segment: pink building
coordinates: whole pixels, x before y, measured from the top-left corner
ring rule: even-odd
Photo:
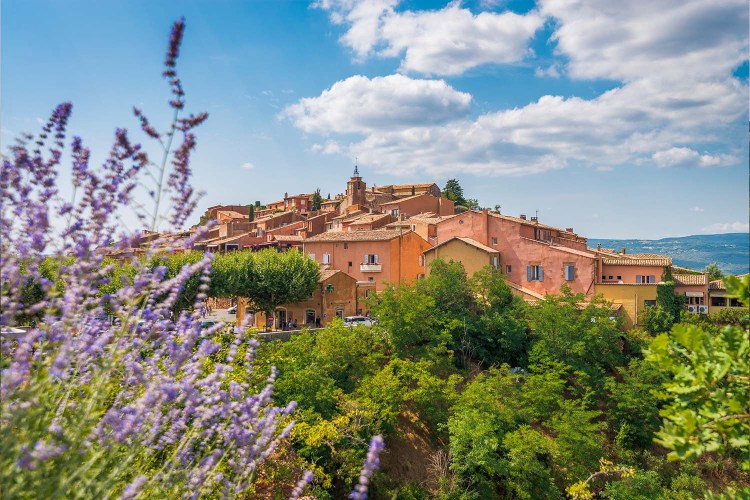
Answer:
[[[485,211],[468,211],[440,221],[437,225],[437,245],[454,237],[466,237],[500,252],[500,267],[507,276],[509,282],[542,295],[559,293],[562,286],[566,285],[575,293],[593,294],[596,277],[596,255],[586,249],[586,239],[574,234],[570,228],[564,230],[541,224],[537,220],[511,217]]]

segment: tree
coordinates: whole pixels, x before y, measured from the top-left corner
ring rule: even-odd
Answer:
[[[459,183],[457,179],[451,179],[446,182],[445,187],[443,191],[443,195],[447,198],[455,202],[456,205],[460,205],[465,206],[465,202],[463,190]]]
[[[331,195],[332,194],[328,193],[326,199],[329,200],[331,199]]]
[[[413,197],[416,193],[415,190],[415,186],[412,186],[411,189],[411,194]]]
[[[669,402],[661,412],[664,421],[655,441],[670,450],[668,457],[673,460],[697,457],[706,452],[728,453],[735,449],[742,455],[742,467],[750,470],[750,359],[750,330],[746,327],[727,326],[717,335],[705,331],[698,326],[677,324],[670,333],[657,336],[646,351],[646,359],[655,363],[660,370],[673,378],[662,385]],[[750,274],[741,282],[736,278],[727,280],[727,288],[746,304],[750,304]]]
[[[255,207],[252,205],[249,206],[249,211],[248,218],[249,222],[253,222],[255,217]]]
[[[254,205],[256,208],[260,208],[261,206],[261,202],[258,200],[256,200]]]
[[[254,278],[252,286],[244,290],[240,290],[241,295],[245,296],[258,308],[270,316],[278,306],[288,303],[295,303],[311,297],[317,285],[320,273],[318,264],[298,251],[278,252],[273,249],[266,249],[254,254]]]
[[[703,272],[708,273],[710,281],[718,280],[724,277],[723,273],[716,262],[713,262],[706,266]]]
[[[318,187],[314,193],[312,197],[312,209],[315,210],[320,210],[322,201],[322,197],[320,193],[320,189]]]

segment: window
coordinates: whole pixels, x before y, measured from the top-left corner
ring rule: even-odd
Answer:
[[[651,307],[656,306],[657,302],[656,300],[644,300],[644,306],[647,307]]]
[[[605,281],[607,278],[604,274],[602,277],[602,281]]]
[[[378,255],[376,254],[365,254],[363,263],[367,265],[371,265],[378,264]]]
[[[636,284],[652,284],[656,283],[655,276],[656,275],[636,275]]]
[[[622,276],[617,276],[617,280],[619,281],[622,281]]]
[[[392,210],[391,211],[391,215],[394,216],[398,216],[399,214],[399,209],[394,209]]]
[[[492,245],[497,245],[498,243],[497,237],[492,237]]]
[[[711,306],[719,307],[723,307],[727,306],[726,297],[712,297],[711,300]]]
[[[300,202],[303,207],[306,203],[306,200],[302,199]]]
[[[330,264],[330,254],[324,254],[323,257],[323,264]]]
[[[512,266],[510,265],[506,265],[506,272],[507,274],[511,274],[512,270]]]
[[[368,277],[368,281],[370,282],[374,282],[374,278],[372,277]]]
[[[369,289],[365,289],[364,293],[364,297],[369,299],[370,295],[371,290]]]
[[[608,276],[608,280],[613,280],[613,276],[609,275],[611,276]]]
[[[416,232],[416,224],[412,224],[411,228],[413,229],[411,230]]]
[[[464,220],[459,220],[459,224],[464,224]]]
[[[571,281],[575,280],[575,266],[572,264],[568,264],[564,265],[564,277],[566,281]]]
[[[353,264],[352,261],[349,261],[348,263],[348,267],[352,267]]]
[[[544,276],[543,269],[542,265],[528,265],[527,268],[527,281],[543,281]]]
[[[317,256],[313,253],[309,253],[308,256],[310,259],[314,261],[316,257]]]
[[[419,255],[418,260],[418,265],[420,266],[424,266],[425,262],[424,261],[424,257],[423,255]]]
[[[729,307],[742,307],[742,305],[737,298],[730,298],[729,303]]]
[[[226,244],[225,246],[225,250],[228,251],[234,251],[238,250],[239,246],[238,244]]]
[[[348,243],[345,242],[343,247],[344,249],[348,249]]]

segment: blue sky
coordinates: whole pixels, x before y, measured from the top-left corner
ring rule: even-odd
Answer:
[[[746,0],[590,2],[576,0],[428,2],[386,0],[252,1],[152,1],[4,0],[2,4],[2,148],[21,131],[36,131],[57,102],[70,99],[75,105],[70,131],[83,137],[99,159],[107,152],[114,126],[137,127],[130,108],[137,104],[157,123],[166,121],[168,88],[160,78],[169,25],[182,14],[188,23],[179,65],[190,111],[208,111],[211,117],[198,131],[198,147],[193,163],[195,186],[206,193],[199,209],[218,203],[248,203],[278,199],[284,192],[342,192],[356,157],[367,185],[459,180],[468,196],[513,215],[538,211],[542,222],[574,229],[588,237],[647,238],[748,230],[748,12]]]

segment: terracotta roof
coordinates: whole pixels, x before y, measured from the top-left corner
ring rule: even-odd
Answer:
[[[321,269],[320,272],[320,277],[318,281],[319,282],[323,282],[329,279],[337,273],[342,272],[342,271],[334,269]]]
[[[521,239],[543,245],[555,250],[558,250],[567,253],[589,258],[593,259],[595,256],[593,253],[586,251],[575,249],[570,248],[565,246],[553,244],[543,241],[531,239],[532,238],[521,237]]]
[[[351,225],[364,224],[368,224],[382,219],[392,217],[388,214],[368,214],[370,213],[359,216],[349,224]]]
[[[487,246],[480,243],[472,239],[464,237],[453,237],[448,240],[425,251],[424,253],[430,252],[455,240],[457,240],[481,250],[487,253],[500,253],[500,251]]]
[[[299,235],[273,235],[273,239],[280,242],[302,242],[303,238]]]
[[[537,299],[542,300],[546,297],[538,293],[509,281],[505,282],[512,288],[524,294],[528,295]]]
[[[559,227],[552,226],[528,219],[522,219],[519,217],[515,217],[494,212],[489,212],[490,216],[499,218],[511,221],[530,226],[546,229],[558,231],[564,234],[578,236],[575,232],[571,232]],[[585,240],[585,238],[579,236],[579,238]]]
[[[409,184],[391,185],[387,185],[376,187],[376,189],[381,188],[405,189],[409,189],[412,187],[418,188],[422,187],[430,187],[437,184],[433,183],[417,183],[415,184]]]
[[[432,196],[426,193],[420,193],[422,194],[417,194],[405,197],[395,199],[395,200],[382,203],[379,204],[382,206],[396,204],[405,201],[425,196]]]
[[[409,234],[411,231],[387,230],[367,230],[363,231],[331,231],[324,233],[305,239],[304,242],[338,242],[361,241],[388,241],[403,235]]]
[[[656,254],[650,254],[646,253],[638,254],[609,254],[603,253],[602,263],[608,265],[622,265],[626,266],[630,265],[651,266],[659,266],[664,267],[672,265],[672,258]]]
[[[707,276],[704,274],[673,274],[673,278],[676,285],[707,285]]]
[[[708,287],[711,290],[725,290],[726,288],[724,283],[722,279],[711,281],[710,280]]]
[[[211,240],[210,243],[212,245],[217,245],[227,243],[241,238],[252,234],[255,232],[249,231],[251,232],[242,233],[238,235],[234,235],[230,237],[225,237],[221,239],[215,240]]]

